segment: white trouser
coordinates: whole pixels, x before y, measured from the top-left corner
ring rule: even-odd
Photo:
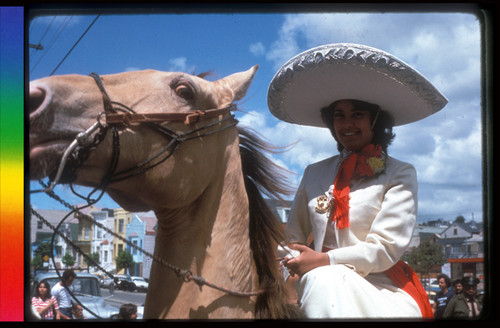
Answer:
[[[301,277],[296,284],[297,293],[301,308],[308,318],[330,318],[334,319],[357,318],[422,318],[421,312],[417,304],[409,294],[394,286],[392,280],[383,273],[376,273],[363,277],[345,265],[332,265],[319,267],[310,271]]]

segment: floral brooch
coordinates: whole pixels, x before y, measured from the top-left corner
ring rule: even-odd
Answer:
[[[317,196],[316,202],[317,200],[317,205],[314,210],[318,213],[322,214],[327,212],[332,208],[333,204],[333,185],[331,185],[328,192],[325,192],[325,194],[318,197]]]
[[[380,153],[380,155],[368,156],[361,154],[358,159],[355,171],[354,176],[360,177],[365,176],[369,177],[377,175],[383,173],[385,170],[385,157],[383,153]]]

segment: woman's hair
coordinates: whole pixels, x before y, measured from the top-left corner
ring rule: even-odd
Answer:
[[[119,313],[117,318],[120,319],[130,319],[131,315],[135,314],[137,311],[137,307],[136,305],[131,303],[126,303],[128,304],[123,304],[120,308]]]
[[[51,297],[51,289],[49,283],[44,281],[42,281],[38,283],[35,290],[35,294],[34,296],[38,298],[41,298],[41,296],[39,292],[39,289],[40,285],[44,284],[47,290],[47,292],[45,295],[45,299],[50,299]]]
[[[356,110],[365,110],[369,111],[371,118],[371,124],[376,117],[375,125],[373,127],[373,138],[372,143],[380,145],[387,155],[387,149],[396,135],[392,131],[394,124],[394,120],[389,113],[381,109],[378,105],[354,99],[344,99],[351,102]],[[343,149],[343,145],[338,140],[334,128],[334,108],[340,100],[339,100],[321,109],[321,115],[323,122],[329,129],[332,135],[337,142],[337,147],[340,153]]]

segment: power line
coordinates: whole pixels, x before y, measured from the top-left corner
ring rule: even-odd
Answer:
[[[73,18],[73,16],[66,16],[61,24],[60,24],[55,33],[52,37],[47,43],[46,49],[41,55],[38,60],[31,69],[29,73],[33,72],[38,65],[52,47],[63,32],[69,23]],[[54,17],[49,26],[45,32],[42,38],[41,40],[40,38],[40,43],[52,24],[55,20],[58,17]]]
[[[42,36],[41,36],[39,41],[38,44],[39,45],[41,46],[42,42],[43,39],[49,30],[56,18],[54,15],[50,23],[47,27],[45,31]],[[33,23],[30,27],[30,35],[32,30],[32,29],[34,25]],[[35,48],[35,49],[40,50],[42,49]],[[42,48],[43,50],[43,47]]]
[[[100,16],[100,14],[96,16],[96,17],[93,21],[76,42],[73,46],[64,57],[61,61],[52,72],[50,75],[51,76],[53,75],[65,60],[73,50],[76,46],[82,39],[94,24]]]

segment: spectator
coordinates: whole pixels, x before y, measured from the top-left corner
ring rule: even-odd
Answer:
[[[128,304],[123,304],[120,308],[120,310],[117,319],[128,320],[135,320],[137,317],[137,307],[135,304],[127,303]]]
[[[60,314],[62,319],[72,319],[72,312],[73,304],[71,300],[71,296],[67,288],[69,288],[73,282],[76,277],[75,272],[71,269],[66,269],[62,276],[62,280],[53,287],[51,291],[52,295],[56,298],[59,304],[60,308]]]
[[[463,289],[462,283],[462,279],[456,279],[453,283],[453,290],[455,294],[456,295],[462,293]]]
[[[451,284],[451,280],[446,274],[442,274],[437,277],[439,286],[441,290],[435,295],[434,300],[433,308],[434,314],[435,319],[441,319],[448,303],[455,294],[449,290]]]
[[[482,308],[482,297],[477,295],[477,285],[479,282],[478,278],[471,276],[469,277],[464,277],[462,280],[463,292],[453,297],[450,301],[443,315],[443,318],[450,319],[477,319],[480,317]]]
[[[86,318],[83,314],[83,310],[81,306],[76,304],[73,307],[72,314],[72,318],[75,319],[86,319]]]
[[[50,285],[46,282],[40,282],[37,287],[35,293],[34,297],[32,299],[32,305],[39,315],[41,319],[60,319],[59,305],[55,297],[51,295],[50,290]]]

